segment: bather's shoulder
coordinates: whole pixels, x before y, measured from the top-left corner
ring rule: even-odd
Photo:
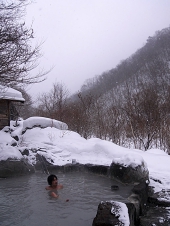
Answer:
[[[58,189],[62,189],[63,187],[62,183],[61,185],[60,183],[57,188]]]
[[[50,186],[48,186],[44,188],[47,190],[51,190]]]

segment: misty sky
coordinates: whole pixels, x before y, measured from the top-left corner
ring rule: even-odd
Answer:
[[[170,26],[170,0],[51,0],[45,1],[41,0],[37,0],[27,7],[26,23],[28,27],[31,23],[34,30],[35,42],[39,43],[43,42],[41,49],[42,56],[39,60],[39,67],[33,73],[42,69],[47,70],[53,67],[52,71],[47,76],[47,80],[40,84],[30,86],[28,90],[30,94],[35,96],[43,92],[49,91],[55,81],[64,83],[67,87],[71,94],[79,90],[86,79],[91,78],[115,67],[122,60],[128,57],[145,44],[148,37],[154,35],[156,30],[157,31]]]

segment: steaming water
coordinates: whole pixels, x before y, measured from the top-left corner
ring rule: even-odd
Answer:
[[[58,191],[59,196],[58,200],[49,196],[49,192],[45,190],[47,175],[38,173],[32,175],[20,177],[4,179],[0,179],[0,225],[5,226],[68,226],[72,225],[77,226],[91,226],[94,218],[96,216],[98,204],[102,201],[112,200],[117,201],[126,202],[130,192],[131,188],[119,184],[119,188],[119,191],[111,191],[111,185],[118,184],[118,183],[106,177],[88,173],[73,172],[64,174],[62,173],[57,174],[59,183],[63,184],[64,188]],[[65,202],[67,198],[70,202]]]

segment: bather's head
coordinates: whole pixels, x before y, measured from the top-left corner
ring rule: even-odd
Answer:
[[[52,175],[48,176],[47,181],[50,186],[51,186],[53,181],[57,181],[58,179],[56,175],[50,174]]]

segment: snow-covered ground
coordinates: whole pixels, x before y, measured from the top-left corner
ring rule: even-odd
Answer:
[[[16,122],[11,121],[10,129],[7,127],[0,131],[0,160],[5,160],[9,158],[22,158],[21,154],[25,149],[29,150],[29,156],[25,155],[24,157],[32,164],[36,164],[35,152],[37,149],[39,154],[44,156],[48,161],[55,165],[64,165],[73,161],[83,164],[89,163],[93,164],[109,166],[113,161],[121,162],[125,165],[130,165],[134,166],[139,164],[144,161],[149,171],[150,185],[154,187],[155,192],[161,191],[162,189],[166,190],[170,190],[170,156],[162,150],[152,149],[145,152],[140,150],[121,147],[111,142],[103,140],[97,138],[85,139],[75,132],[69,131],[67,125],[59,121],[41,117],[33,117],[26,120],[18,121],[19,126],[16,126]],[[12,137],[18,136],[19,140],[16,147],[10,145],[17,142]]]

